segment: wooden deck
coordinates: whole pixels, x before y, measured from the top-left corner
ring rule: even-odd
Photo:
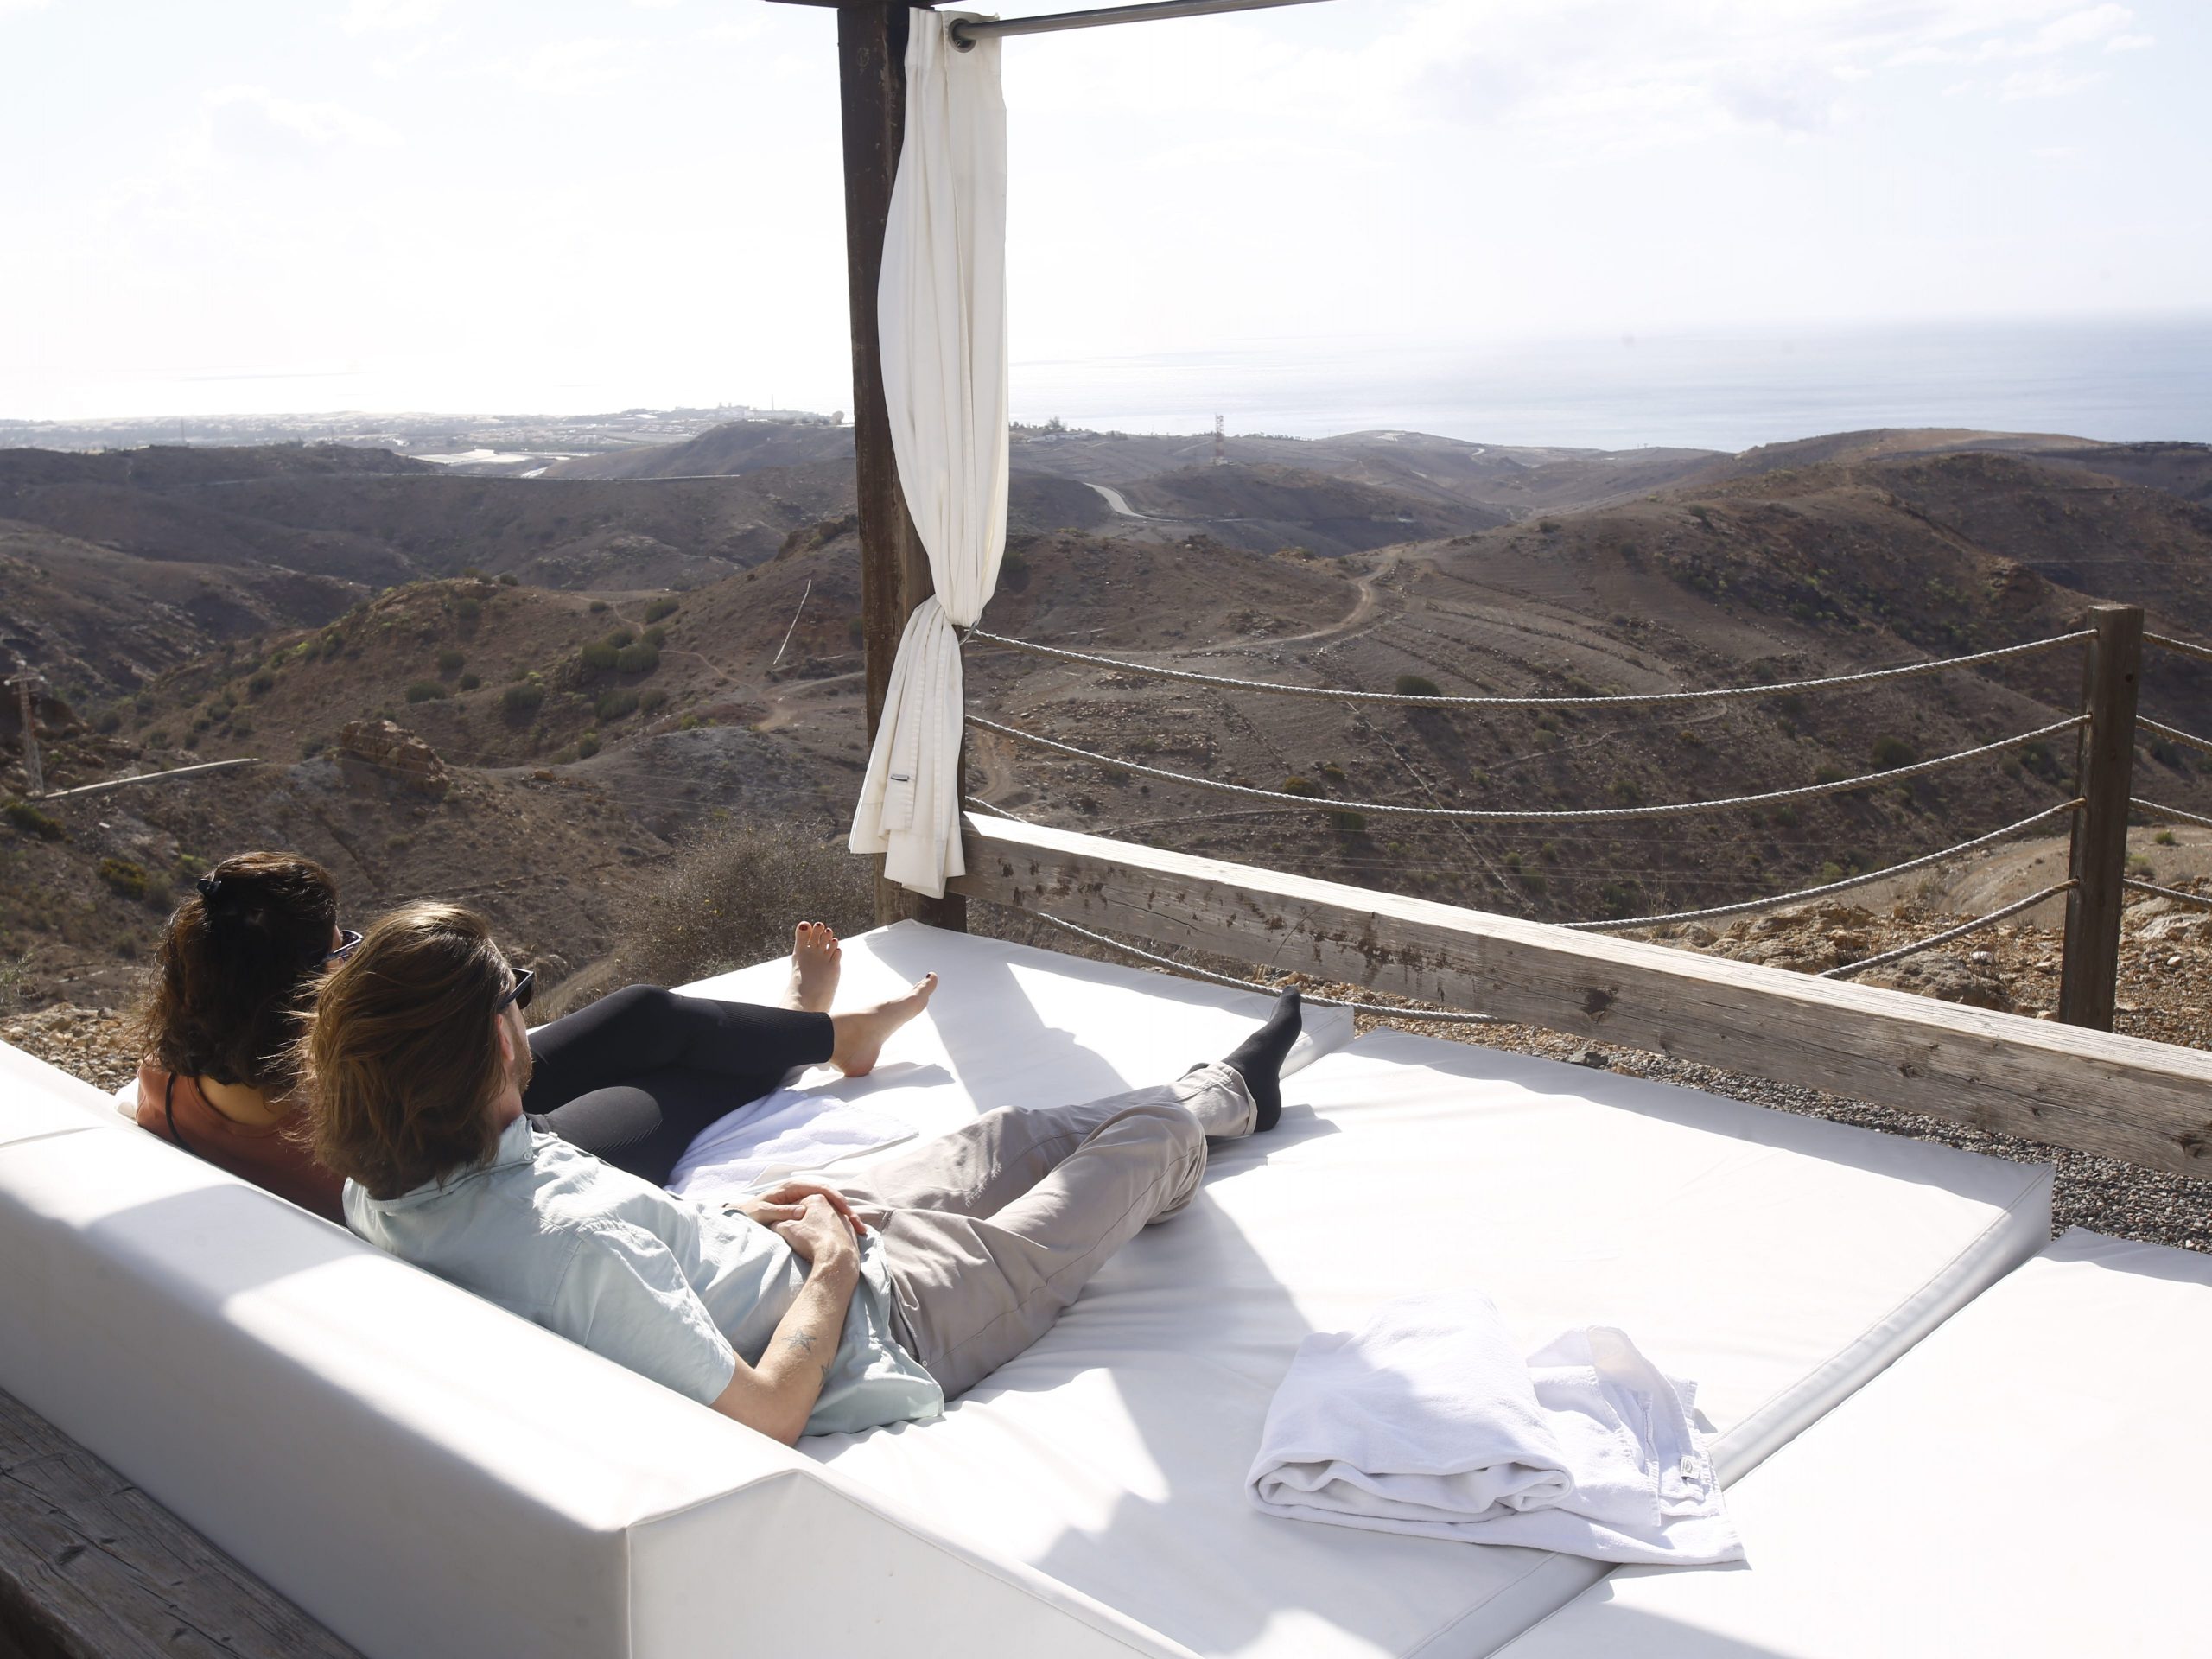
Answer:
[[[0,1659],[194,1659],[221,1655],[241,1659],[360,1659],[359,1656],[124,1478],[11,1396],[0,1392]]]

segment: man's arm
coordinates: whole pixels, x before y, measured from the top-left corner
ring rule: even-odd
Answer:
[[[712,1403],[715,1409],[787,1445],[796,1443],[830,1374],[859,1272],[859,1257],[851,1230],[824,1198],[814,1196],[804,1200],[798,1217],[777,1223],[775,1229],[810,1266],[807,1281],[778,1325],[758,1366],[738,1358],[729,1385]]]

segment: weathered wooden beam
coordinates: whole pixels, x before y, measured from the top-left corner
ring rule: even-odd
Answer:
[[[269,1589],[216,1548],[15,1399],[0,1391],[0,1656],[18,1659],[359,1659],[353,1650]]]
[[[965,826],[969,875],[954,884],[971,898],[1053,914],[1090,926],[1475,1011],[2192,1175],[2212,1175],[2212,1053],[1968,1007],[1080,834],[969,814]]]
[[[2082,706],[2090,721],[2080,734],[2076,776],[2084,806],[2074,819],[2069,872],[2075,883],[2067,901],[2058,1018],[2068,1024],[2110,1031],[2113,1020],[2125,887],[2126,846],[2144,618],[2141,607],[2107,605],[2092,607],[2088,617],[2095,635],[2087,645]]]
[[[858,515],[861,547],[866,730],[872,742],[879,727],[899,642],[912,611],[934,591],[926,554],[911,521],[898,475],[884,389],[877,299],[885,232],[904,130],[906,51],[910,9],[904,5],[849,3],[837,10]],[[911,918],[964,931],[965,901],[953,895],[930,900],[884,880],[878,861],[875,912],[880,924]]]

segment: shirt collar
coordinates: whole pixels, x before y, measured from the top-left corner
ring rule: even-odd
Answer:
[[[421,1185],[391,1200],[370,1199],[378,1208],[389,1211],[407,1209],[437,1199],[467,1184],[506,1166],[530,1165],[533,1160],[536,1134],[526,1116],[519,1116],[502,1130],[491,1157],[485,1162]]]

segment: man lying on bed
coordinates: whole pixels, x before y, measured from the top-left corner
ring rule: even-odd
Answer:
[[[728,1211],[683,1200],[533,1128],[522,1109],[531,1065],[514,975],[480,917],[454,906],[415,905],[382,919],[325,982],[301,1048],[317,1159],[346,1177],[345,1217],[359,1236],[781,1440],[926,1418],[1037,1340],[1118,1246],[1190,1202],[1205,1167],[1206,1140],[1272,1128],[1281,1110],[1278,1073],[1300,1026],[1297,995],[1283,996],[1264,1027],[1224,1059],[1195,1066],[1177,1081],[1077,1106],[1002,1108],[839,1185],[789,1181]],[[925,1006],[936,983],[931,975],[904,997],[861,1015],[835,1015],[841,1042],[880,1044]]]

